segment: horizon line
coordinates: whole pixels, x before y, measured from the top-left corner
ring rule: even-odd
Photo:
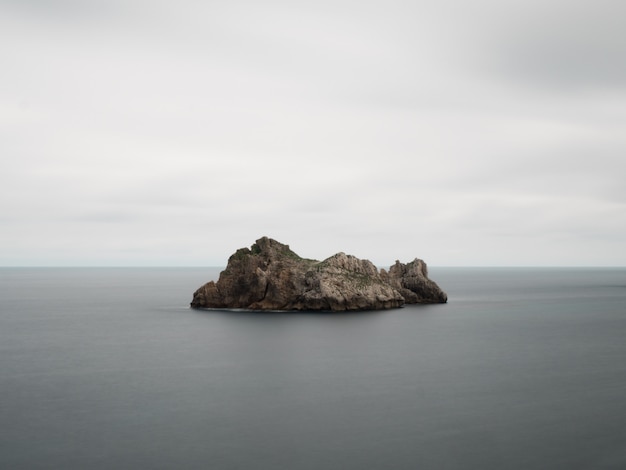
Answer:
[[[227,265],[0,265],[0,269],[37,268],[124,268],[196,268],[200,269],[204,268],[225,269]],[[432,265],[427,263],[428,268],[508,268],[622,268],[626,269],[626,265],[518,265],[514,264],[508,265],[501,264],[495,265]],[[387,269],[387,267],[374,265],[379,269]]]

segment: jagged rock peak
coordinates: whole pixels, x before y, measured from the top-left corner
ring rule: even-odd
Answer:
[[[228,260],[228,264],[216,283],[212,281],[199,288],[194,294],[191,306],[195,308],[244,308],[258,310],[327,310],[332,311],[385,309],[399,307],[406,303],[445,303],[448,297],[435,283],[428,278],[426,264],[421,260],[417,259],[405,265],[398,261],[387,271],[379,271],[370,261],[340,252],[320,262],[300,257],[286,245],[267,237],[261,237],[249,248],[238,249]]]

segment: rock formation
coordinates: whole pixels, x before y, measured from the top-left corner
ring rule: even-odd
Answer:
[[[191,308],[239,308],[257,310],[297,310],[332,311],[371,310],[397,308],[406,303],[446,303],[447,295],[428,277],[426,264],[419,258],[405,265],[398,261],[388,270],[379,270],[370,262],[340,252],[321,262],[300,257],[287,246],[264,236],[249,248],[240,248],[229,259],[226,269],[221,272],[217,282],[212,281],[199,288],[194,294]]]

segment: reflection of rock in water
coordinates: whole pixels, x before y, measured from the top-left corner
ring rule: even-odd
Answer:
[[[435,283],[428,278],[426,264],[419,258],[405,265],[398,261],[388,270],[378,270],[371,262],[341,253],[332,256],[321,262],[300,257],[287,246],[264,236],[249,248],[239,249],[229,258],[227,268],[221,272],[218,282],[212,281],[199,288],[194,294],[190,307],[199,308],[242,308],[258,310],[323,310],[334,311],[367,310],[397,308],[406,303],[445,303],[448,297]]]

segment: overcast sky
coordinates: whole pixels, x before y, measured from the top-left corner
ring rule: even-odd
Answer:
[[[0,0],[0,265],[129,265],[222,266],[237,247],[249,246],[263,234],[278,239],[303,256],[320,260],[342,250],[383,266],[420,257],[432,266],[491,265],[626,265],[626,3],[622,0],[433,0],[199,1],[156,2],[144,0]]]

